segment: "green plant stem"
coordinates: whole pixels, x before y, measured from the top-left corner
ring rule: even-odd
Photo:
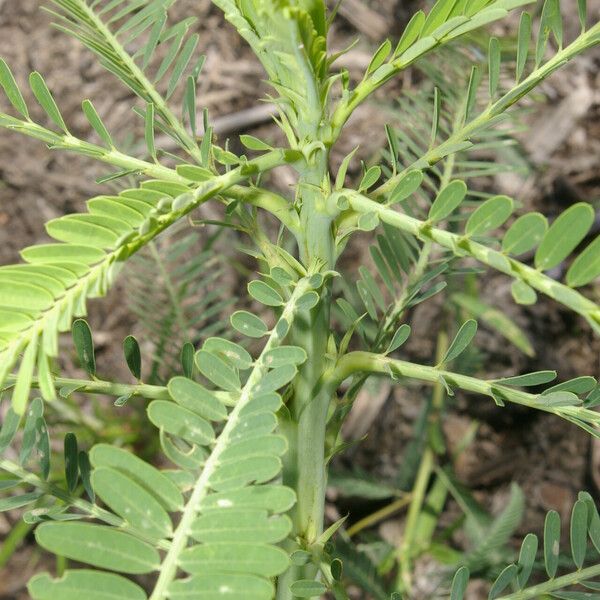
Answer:
[[[102,261],[91,266],[88,272],[84,275],[56,301],[52,307],[44,312],[16,337],[12,340],[11,344],[0,353],[0,381],[4,380],[4,369],[11,369],[18,354],[27,343],[42,336],[44,329],[52,322],[51,328],[55,327],[53,320],[56,314],[61,314],[78,299],[96,286],[99,281],[108,281],[107,272],[115,263],[124,261],[152,240],[163,231],[187,215],[201,204],[218,195],[232,186],[248,179],[251,175],[264,172],[286,163],[295,161],[298,157],[297,153],[283,150],[277,150],[265,154],[239,167],[200,184],[189,192],[189,200],[183,207],[158,216],[152,228],[144,234],[140,231],[132,232],[133,237],[125,241],[115,249],[105,255]]]
[[[428,168],[447,155],[446,150],[458,143],[466,140],[477,131],[483,128],[528,93],[559,68],[586,49],[600,42],[600,22],[575,39],[572,43],[561,49],[549,60],[535,69],[524,79],[512,88],[477,117],[460,129],[454,132],[445,142],[431,149],[408,168]],[[445,41],[442,37],[436,45],[408,61],[401,56],[389,63],[393,67],[385,78],[378,78],[374,74],[363,79],[348,97],[339,104],[334,113],[333,120],[334,140],[351,114],[365,99],[399,72]],[[373,197],[379,197],[392,191],[406,170],[389,179],[373,193]]]
[[[358,521],[348,528],[346,532],[349,537],[356,536],[359,532],[371,527],[384,520],[408,505],[411,501],[412,496],[409,494],[403,494],[402,496],[389,504]]]
[[[494,250],[463,236],[433,227],[428,223],[386,207],[352,190],[345,190],[344,195],[348,197],[351,207],[358,213],[376,212],[382,221],[409,233],[424,241],[430,240],[450,250],[458,257],[471,256],[478,261],[525,283],[573,310],[584,317],[596,331],[600,333],[600,307],[573,289],[552,279],[541,272],[518,261],[499,251]]]
[[[163,600],[168,597],[168,587],[175,578],[179,567],[179,557],[188,544],[193,523],[199,511],[201,502],[210,489],[209,481],[218,465],[222,452],[227,449],[233,431],[239,422],[241,412],[251,400],[255,389],[269,369],[269,364],[266,358],[267,352],[281,345],[287,332],[287,326],[295,321],[298,310],[298,300],[311,289],[308,277],[298,282],[290,298],[283,309],[277,324],[272,330],[241,391],[238,401],[229,416],[226,424],[208,458],[183,510],[179,523],[174,533],[171,545],[163,560],[158,578],[149,600]]]
[[[310,312],[308,316],[299,318],[290,333],[292,343],[301,347],[306,351],[308,359],[301,367],[293,383],[293,394],[288,404],[289,418],[282,417],[280,427],[288,441],[288,450],[283,463],[283,482],[296,490],[297,502],[291,514],[293,525],[293,537],[297,539],[302,547],[308,548],[316,542],[323,529],[326,480],[325,442],[327,414],[331,399],[331,389],[319,385],[327,365],[326,357],[330,323],[330,286],[327,282],[323,287],[319,303]],[[334,241],[331,225],[332,217],[325,211],[325,198],[321,187],[327,174],[327,153],[319,151],[313,163],[300,173],[299,184],[302,206],[300,218],[303,225],[298,240],[301,258],[305,265],[317,263],[325,269],[332,268],[335,260]],[[289,585],[298,579],[313,579],[317,573],[317,566],[312,563],[303,567],[292,567],[278,579],[277,600],[287,600],[292,598]]]
[[[568,586],[575,585],[583,581],[587,581],[600,575],[600,563],[577,571],[561,576],[540,584],[532,586],[520,591],[510,594],[498,597],[497,600],[525,600],[541,598],[545,594],[560,590]]]
[[[138,174],[186,186],[198,186],[198,182],[185,178],[178,174],[176,170],[157,163],[133,157],[114,148],[108,148],[82,140],[69,134],[57,133],[28,120],[18,119],[0,112],[0,125],[45,142],[52,148],[75,152],[95,159],[107,164]],[[226,197],[259,207],[271,213],[292,231],[297,231],[299,226],[298,217],[286,199],[272,191],[253,186],[233,185],[222,192]]]
[[[428,420],[428,430],[430,441],[425,448],[420,462],[415,481],[411,494],[412,499],[409,508],[400,546],[397,555],[399,566],[399,576],[397,582],[397,589],[409,593],[412,588],[412,559],[415,553],[415,540],[417,533],[419,518],[423,509],[423,503],[435,464],[435,452],[431,444],[432,430],[438,426],[444,402],[444,392],[443,387],[439,381],[434,386],[431,408]],[[436,362],[441,361],[446,353],[448,346],[448,335],[444,332],[439,333],[437,343]]]
[[[35,525],[28,523],[23,520],[18,520],[12,527],[9,534],[4,538],[0,547],[0,569],[4,568],[25,537],[26,537]]]
[[[61,388],[66,387],[82,393],[100,394],[118,397],[123,396],[133,396],[142,397],[150,400],[159,399],[171,399],[167,389],[163,386],[149,385],[141,383],[135,384],[123,384],[100,380],[90,380],[56,377],[54,381],[57,387]],[[3,390],[10,388],[16,383],[17,375],[9,375],[6,380],[6,384]],[[39,388],[39,380],[35,376],[32,380],[32,387]]]
[[[105,40],[144,90],[147,96],[146,100],[154,104],[157,111],[176,135],[183,149],[200,164],[202,164],[202,154],[193,136],[187,132],[181,121],[171,111],[163,97],[149,80],[130,54],[124,48],[117,38],[89,4],[83,0],[73,0],[80,11],[85,14]]]
[[[34,474],[27,471],[15,462],[0,457],[0,471],[11,473],[23,483],[31,485],[38,490],[63,502],[70,507],[74,507],[92,518],[96,518],[110,525],[128,532],[135,536],[148,542],[163,550],[167,550],[171,547],[169,540],[159,540],[149,537],[130,525],[124,520],[112,513],[69,492],[50,482],[46,481]]]
[[[503,400],[554,414],[570,420],[580,420],[596,427],[600,426],[600,414],[592,410],[577,406],[552,406],[544,403],[543,396],[528,393],[492,381],[488,381],[430,366],[421,365],[387,357],[383,355],[366,352],[357,351],[349,353],[341,358],[331,375],[330,385],[338,385],[348,377],[358,372],[384,374],[395,378],[402,377],[419,380],[437,385],[442,377],[449,386],[484,395],[493,398],[495,394],[501,396]]]

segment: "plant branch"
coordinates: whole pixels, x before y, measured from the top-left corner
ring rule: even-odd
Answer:
[[[0,382],[4,379],[16,361],[19,353],[28,343],[39,338],[46,328],[56,329],[56,316],[61,314],[71,306],[76,298],[85,297],[101,281],[106,288],[110,281],[110,271],[116,264],[124,261],[147,244],[163,231],[209,199],[225,191],[232,186],[246,180],[252,175],[266,171],[296,159],[296,152],[276,150],[266,154],[224,174],[203,182],[189,192],[184,203],[178,207],[156,217],[151,228],[145,232],[140,231],[132,232],[133,236],[126,239],[112,251],[107,253],[100,262],[95,264],[71,287],[47,309],[40,312],[36,319],[11,340],[9,344],[0,352]]]
[[[499,251],[490,248],[463,236],[433,227],[426,222],[388,208],[352,190],[344,190],[342,194],[348,197],[351,206],[357,213],[376,213],[382,221],[409,233],[424,241],[430,240],[448,249],[460,257],[470,256],[482,263],[512,277],[523,281],[533,288],[550,297],[581,315],[587,320],[596,332],[600,333],[600,307],[575,290],[554,280],[543,273],[516,260]]]
[[[462,34],[480,26],[475,23],[470,29],[468,26],[470,22],[477,21],[477,17],[485,10],[489,10],[495,7],[489,5],[469,17],[450,19],[442,28],[442,34],[434,35],[435,31],[411,45],[398,56],[392,55],[392,59],[387,62],[371,73],[367,72],[355,89],[337,105],[332,118],[334,135],[334,141],[347,120],[356,108],[373,93],[403,70],[424,56]],[[535,0],[522,0],[510,8],[514,8],[535,2]],[[509,14],[505,8],[504,14],[499,13],[491,20],[495,21]]]
[[[180,120],[175,116],[168,106],[164,98],[146,76],[142,70],[136,63],[134,59],[126,50],[109,28],[95,12],[91,5],[83,0],[74,0],[78,10],[85,14],[89,21],[106,42],[147,95],[146,100],[153,103],[159,113],[180,141],[182,148],[200,164],[202,164],[202,155],[198,146],[192,135],[186,131]]]
[[[475,118],[461,127],[455,129],[451,135],[443,142],[431,148],[416,161],[405,169],[389,179],[370,194],[371,198],[382,198],[391,193],[399,181],[411,169],[426,169],[432,166],[450,154],[456,152],[456,148],[482,130],[495,124],[509,108],[535,88],[545,79],[580,53],[596,44],[600,43],[600,21],[581,35],[570,44],[556,53],[553,57],[533,71],[524,79],[504,94],[495,102],[491,104]]]
[[[75,152],[95,159],[127,171],[168,182],[189,186],[197,185],[197,181],[190,180],[178,174],[176,170],[157,163],[133,157],[114,148],[109,148],[88,142],[69,134],[58,133],[30,121],[13,117],[0,112],[0,125],[49,144],[51,148]],[[296,232],[299,226],[297,216],[286,199],[275,192],[254,186],[247,187],[240,185],[233,185],[222,193],[226,197],[259,207],[271,213],[292,231]]]
[[[159,540],[152,538],[141,532],[113,513],[70,493],[56,485],[44,480],[36,475],[27,471],[15,462],[0,457],[0,470],[11,474],[18,478],[22,483],[30,485],[45,494],[62,501],[69,506],[74,507],[93,518],[98,519],[109,525],[116,527],[150,543],[163,550],[167,550],[171,547],[168,540]]]
[[[483,380],[473,377],[452,372],[433,366],[427,366],[390,358],[385,355],[359,351],[354,351],[347,354],[340,359],[335,368],[329,375],[331,384],[338,385],[348,377],[356,373],[361,373],[383,374],[395,378],[404,377],[429,383],[436,384],[443,380],[451,387],[488,396],[557,415],[572,422],[579,421],[590,424],[595,430],[595,435],[600,436],[600,414],[592,410],[577,406],[554,406],[544,401],[544,396],[532,394],[503,385],[492,380]]]
[[[526,600],[545,597],[546,594],[563,589],[568,586],[575,585],[581,582],[589,580],[600,575],[600,563],[553,579],[548,581],[519,591],[508,595],[499,596],[497,600]]]
[[[170,396],[166,387],[140,383],[136,384],[123,384],[100,380],[90,380],[55,377],[54,382],[60,388],[65,387],[81,393],[99,394],[118,397],[123,396],[134,396],[141,397],[151,400],[158,399],[169,400]],[[17,376],[13,375],[9,375],[6,380],[5,385],[1,391],[5,391],[16,384]],[[34,377],[32,381],[32,387],[39,388],[39,379]]]

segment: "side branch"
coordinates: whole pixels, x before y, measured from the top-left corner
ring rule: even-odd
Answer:
[[[498,100],[491,104],[479,115],[453,132],[445,141],[431,148],[416,161],[405,169],[389,179],[369,195],[374,198],[382,198],[391,193],[397,184],[406,173],[413,169],[426,169],[434,165],[447,156],[467,145],[471,138],[481,131],[496,124],[506,111],[535,88],[544,80],[583,51],[595,45],[600,43],[600,23],[597,23],[570,44],[558,52],[544,64],[540,66],[518,84],[501,96]]]
[[[444,381],[448,386],[484,395],[499,401],[506,401],[551,413],[566,419],[579,425],[589,425],[594,430],[586,429],[600,438],[600,413],[578,406],[553,406],[548,395],[548,402],[543,395],[532,394],[494,382],[452,372],[433,366],[427,366],[390,358],[384,355],[359,351],[347,353],[340,359],[330,377],[331,385],[338,385],[353,374],[361,373],[384,374],[395,378],[404,377],[434,384]]]
[[[575,290],[550,278],[543,273],[516,260],[499,251],[487,247],[466,237],[433,227],[426,222],[395,211],[351,190],[344,190],[343,194],[347,197],[353,210],[359,213],[376,213],[382,221],[411,234],[424,241],[432,241],[450,250],[457,256],[462,257],[469,256],[486,265],[512,277],[523,281],[533,288],[571,309],[584,317],[595,331],[600,333],[600,306],[589,300]]]
[[[399,55],[393,54],[391,59],[371,73],[367,73],[359,84],[337,106],[333,116],[333,123],[334,139],[336,139],[344,124],[356,108],[369,96],[403,70],[418,60],[441,46],[462,35],[489,23],[503,18],[508,15],[509,10],[532,3],[536,0],[516,0],[512,2],[505,2],[501,0],[488,5],[471,16],[454,16],[424,37],[418,38]],[[488,15],[485,19],[484,12]]]
[[[86,141],[71,135],[56,132],[30,121],[13,117],[0,112],[0,126],[17,131],[24,135],[43,141],[54,149],[75,152],[129,172],[177,184],[188,186],[197,185],[197,182],[182,176],[176,170],[157,163],[133,157],[113,147],[109,148]],[[262,208],[271,213],[292,231],[296,231],[298,227],[297,219],[290,207],[290,203],[283,197],[271,191],[256,187],[246,187],[236,184],[223,191],[223,195],[231,199],[236,200]]]
[[[123,519],[115,514],[81,498],[54,484],[43,479],[24,469],[18,464],[6,458],[0,458],[0,470],[10,474],[19,479],[22,484],[30,485],[43,494],[57,499],[68,506],[76,508],[89,517],[103,522],[128,533],[138,538],[149,542],[162,550],[169,550],[170,542],[164,538],[160,540],[151,538],[128,523]]]

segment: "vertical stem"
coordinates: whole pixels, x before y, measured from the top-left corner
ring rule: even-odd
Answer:
[[[435,464],[435,452],[429,443],[421,459],[415,483],[411,492],[412,500],[408,511],[406,523],[402,536],[402,540],[398,550],[399,573],[396,588],[409,594],[412,586],[412,563],[415,541],[418,533],[417,528],[427,489]],[[431,412],[429,416],[429,424],[428,431],[431,432],[438,424],[444,401],[444,391],[441,383],[437,383],[433,392]],[[438,336],[436,363],[442,360],[448,348],[448,338],[446,332],[441,332]]]
[[[318,305],[312,309],[306,318],[297,320],[291,333],[291,342],[305,349],[308,358],[300,370],[293,384],[293,395],[288,404],[289,418],[280,420],[281,430],[288,440],[288,452],[284,459],[283,472],[284,483],[296,490],[297,502],[291,514],[293,525],[293,537],[301,547],[308,549],[315,543],[323,530],[326,483],[325,452],[326,419],[331,397],[330,389],[319,385],[326,367],[327,346],[330,328],[330,310],[331,294],[329,285],[324,285]],[[320,152],[314,163],[301,173],[298,187],[302,206],[301,216],[302,225],[298,240],[301,258],[306,266],[316,261],[323,263],[326,268],[332,268],[335,260],[332,217],[325,212],[325,196],[321,186],[328,175],[327,152]],[[291,583],[299,579],[313,579],[317,575],[318,565],[313,563],[303,566],[293,566],[278,579],[277,600],[288,600],[293,597],[289,588]],[[288,550],[292,551],[299,546],[291,542]]]

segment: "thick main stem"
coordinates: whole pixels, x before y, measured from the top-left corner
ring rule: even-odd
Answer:
[[[291,334],[293,343],[305,349],[308,359],[301,369],[293,385],[293,396],[288,404],[289,418],[281,420],[281,429],[288,440],[289,450],[284,461],[283,482],[296,490],[297,502],[291,515],[293,522],[293,536],[301,548],[308,549],[317,541],[323,529],[326,482],[325,453],[325,437],[327,413],[331,397],[329,389],[320,386],[325,369],[330,317],[330,288],[324,285],[318,305],[312,309],[306,318],[298,319]],[[302,204],[301,218],[303,227],[298,240],[301,258],[307,266],[316,261],[328,268],[333,267],[335,252],[331,223],[332,219],[325,210],[325,195],[320,188],[327,174],[327,156],[325,152],[300,175],[299,187]],[[277,600],[288,600],[293,597],[289,587],[295,580],[316,577],[318,565],[310,563],[304,566],[292,566],[278,581]],[[294,550],[295,542],[289,550]]]

